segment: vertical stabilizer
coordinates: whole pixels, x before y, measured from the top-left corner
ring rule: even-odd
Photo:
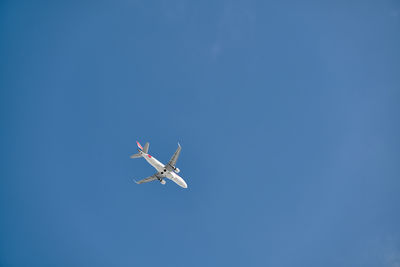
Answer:
[[[136,141],[137,145],[139,149],[137,150],[140,152],[130,156],[130,158],[138,158],[142,157],[142,152],[146,153],[146,155],[149,147],[149,143],[146,143],[144,147],[144,149],[138,141]]]
[[[137,140],[136,142],[138,147],[142,150],[143,150],[143,148],[139,142]]]

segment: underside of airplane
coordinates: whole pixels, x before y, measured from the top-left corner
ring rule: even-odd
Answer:
[[[130,157],[133,158],[140,158],[142,157],[151,165],[158,171],[151,176],[143,179],[139,181],[134,181],[138,184],[146,183],[151,181],[158,180],[162,185],[166,184],[166,178],[171,180],[183,188],[187,188],[187,185],[183,178],[178,175],[181,170],[175,166],[181,151],[181,147],[178,142],[178,147],[168,163],[164,165],[164,164],[160,162],[155,158],[148,153],[149,147],[148,141],[143,148],[137,140],[138,152]]]

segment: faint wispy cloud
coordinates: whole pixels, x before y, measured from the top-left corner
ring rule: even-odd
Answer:
[[[181,0],[175,1],[171,1],[163,0],[162,4],[164,15],[168,20],[179,20],[184,18],[186,14],[186,1]]]
[[[392,17],[398,17],[400,15],[400,11],[398,10],[391,10],[390,15]]]
[[[388,245],[387,245],[384,250],[384,258],[385,266],[390,267],[400,267],[400,249],[399,247],[392,244]]]
[[[216,59],[223,51],[225,47],[234,42],[239,43],[245,41],[247,36],[253,32],[255,22],[256,18],[255,10],[249,2],[228,2],[224,7],[221,13],[219,21],[217,25],[215,41],[211,44],[211,55],[213,59]]]

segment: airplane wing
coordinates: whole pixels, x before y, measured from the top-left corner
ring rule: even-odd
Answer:
[[[178,147],[176,151],[173,155],[171,159],[168,164],[169,166],[173,167],[175,166],[177,161],[180,154],[181,148],[180,144],[178,142]]]
[[[140,180],[141,181],[136,181],[136,180],[134,181],[138,184],[146,183],[154,180],[158,180],[157,179],[156,173],[155,175],[153,175],[144,179]]]

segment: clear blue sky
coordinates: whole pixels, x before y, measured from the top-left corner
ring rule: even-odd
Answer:
[[[400,2],[395,0],[353,1],[165,1],[47,1],[3,1],[0,5],[0,160],[0,266],[327,266],[400,266]],[[128,157],[136,151],[136,140],[150,143],[150,153],[166,164],[179,141],[183,147],[178,166],[189,187],[185,190],[170,182],[163,186],[156,182],[138,186],[131,181],[152,175],[155,170],[142,159],[134,161]]]

